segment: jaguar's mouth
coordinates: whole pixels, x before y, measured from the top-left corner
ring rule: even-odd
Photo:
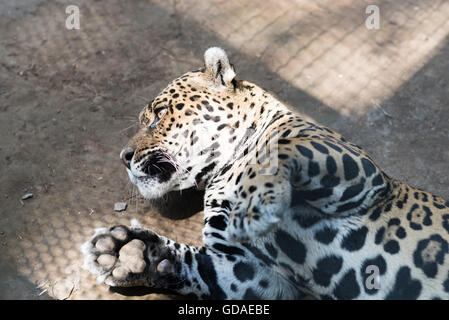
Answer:
[[[140,176],[139,179],[145,179],[143,180],[154,179],[160,183],[167,182],[171,178],[174,173],[178,171],[179,167],[169,156],[161,152],[157,152],[148,156],[140,165],[140,171],[146,175],[144,176]]]

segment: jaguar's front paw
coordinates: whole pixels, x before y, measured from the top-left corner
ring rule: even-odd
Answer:
[[[165,243],[163,239],[153,231],[147,229],[143,229],[136,221],[132,221],[131,227],[121,226],[117,226],[110,228],[97,229],[92,239],[82,245],[82,250],[84,257],[84,268],[97,276],[97,281],[106,283],[107,285],[124,287],[127,286],[148,286],[160,288],[175,288],[181,281],[179,276],[181,267],[177,261],[174,253]]]

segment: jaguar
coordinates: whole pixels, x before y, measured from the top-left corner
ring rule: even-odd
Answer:
[[[223,49],[213,46],[205,51],[203,68],[185,74],[174,80],[150,103],[139,114],[139,130],[120,154],[130,180],[147,200],[158,198],[169,192],[195,187],[204,190],[204,211],[203,245],[198,247],[181,244],[142,226],[134,219],[129,226],[121,225],[97,229],[93,237],[83,245],[84,267],[97,277],[98,281],[114,287],[145,286],[168,289],[189,297],[201,299],[299,299],[307,295],[320,299],[449,299],[449,201],[389,177],[361,147],[348,141],[338,133],[291,110],[274,96],[255,84],[237,78],[234,67]]]

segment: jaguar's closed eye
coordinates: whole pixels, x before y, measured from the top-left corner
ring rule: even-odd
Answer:
[[[154,128],[159,121],[159,120],[163,118],[167,111],[167,106],[160,106],[162,107],[157,107],[154,111],[155,117],[153,123],[149,126],[152,128]]]

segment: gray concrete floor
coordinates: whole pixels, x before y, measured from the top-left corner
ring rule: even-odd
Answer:
[[[81,30],[67,30],[65,9],[72,1],[8,0],[0,3],[0,138],[0,299],[167,299],[176,297],[163,292],[113,292],[81,270],[80,244],[91,236],[93,228],[127,222],[137,217],[142,223],[171,238],[191,244],[201,244],[202,216],[192,214],[201,210],[201,196],[191,190],[179,195],[170,195],[166,206],[139,199],[133,191],[118,160],[120,150],[134,131],[138,111],[175,77],[201,66],[204,50],[211,46],[220,46],[227,50],[240,78],[252,81],[272,92],[294,109],[342,133],[350,140],[364,147],[387,173],[408,183],[449,199],[449,2],[443,0],[305,1],[156,1],[118,0],[79,1]],[[368,30],[365,25],[367,4],[379,5],[381,21],[379,30]],[[121,213],[113,212],[116,201],[128,201],[129,209]],[[22,194],[34,193],[34,198],[20,201]]]

